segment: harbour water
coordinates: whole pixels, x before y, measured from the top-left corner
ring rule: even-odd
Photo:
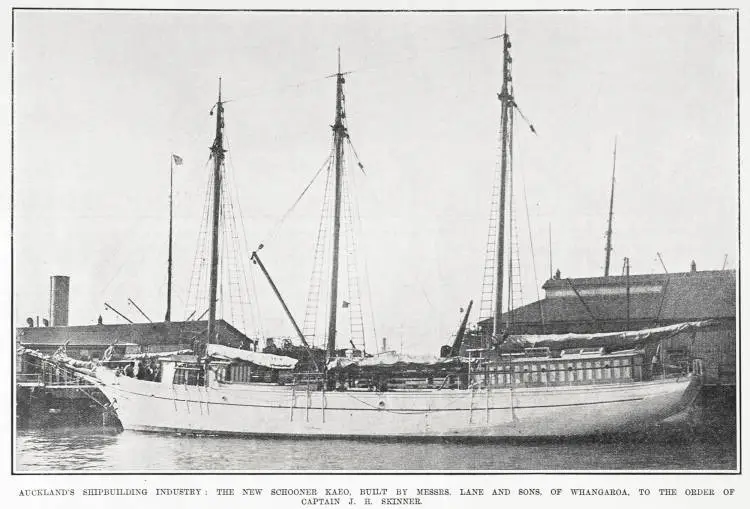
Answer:
[[[187,472],[201,470],[234,471],[307,471],[458,470],[471,471],[506,470],[732,470],[736,468],[736,441],[732,426],[704,426],[697,429],[680,425],[656,430],[651,434],[601,437],[587,439],[519,442],[429,443],[338,440],[202,437],[151,434],[116,430],[112,428],[89,427],[19,430],[16,439],[15,465],[18,472],[68,471],[115,472]]]

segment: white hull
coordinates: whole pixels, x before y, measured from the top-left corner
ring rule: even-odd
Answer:
[[[356,391],[330,392],[294,390],[290,386],[223,384],[213,387],[188,386],[142,381],[105,372],[100,378],[104,384],[101,389],[111,401],[124,428],[130,430],[208,434],[284,436],[425,438],[434,437],[534,437],[577,436],[637,430],[656,423],[679,412],[691,404],[698,392],[699,380],[695,377],[634,383],[504,389],[398,391],[381,393]]]

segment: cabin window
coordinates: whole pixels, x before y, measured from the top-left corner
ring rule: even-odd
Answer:
[[[229,373],[229,369],[225,366],[220,364],[211,365],[210,369],[213,373],[216,381],[222,383],[228,381],[227,377]]]
[[[632,365],[629,358],[622,364],[624,364],[623,371],[623,377],[627,378],[631,378],[632,376]]]
[[[621,378],[620,364],[620,360],[618,359],[614,359],[612,363],[613,369],[613,378],[617,379]]]
[[[642,380],[643,378],[643,374],[642,367],[640,362],[640,358],[636,357],[632,360],[634,361],[633,366],[633,378]]]
[[[275,370],[247,363],[241,364],[234,364],[230,366],[228,379],[235,383],[255,383],[259,382],[272,383],[277,383],[279,378],[278,374],[278,370]]]
[[[174,384],[179,385],[204,385],[204,373],[202,367],[184,366],[178,366],[175,370],[173,381]]]

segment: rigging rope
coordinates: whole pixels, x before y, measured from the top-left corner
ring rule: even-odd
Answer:
[[[201,292],[201,287],[203,283],[204,272],[207,272],[206,257],[208,226],[210,222],[210,207],[212,199],[213,179],[212,173],[205,170],[212,159],[210,156],[204,165],[204,171],[207,179],[201,223],[196,244],[191,274],[186,301],[186,305],[188,309],[184,310],[187,315],[192,303],[193,313],[197,312],[205,306],[201,305],[205,302],[201,297],[205,292]]]
[[[507,268],[508,278],[508,289],[506,329],[510,329],[515,319],[515,292],[514,281],[518,284],[520,294],[518,299],[522,302],[522,292],[520,288],[520,257],[518,249],[517,228],[514,200],[514,181],[515,177],[514,164],[514,134],[515,130],[513,109],[508,112],[508,145],[507,168],[508,194],[508,264]],[[509,87],[511,96],[513,92],[512,81]]]
[[[257,296],[258,294],[253,270],[246,270],[244,262],[244,257],[241,258],[244,281],[249,294],[248,299],[251,310],[251,319],[255,327],[255,331],[256,339],[264,337],[263,317],[258,298],[250,298],[250,295]],[[248,242],[247,229],[244,222],[244,214],[241,207],[241,201],[239,198],[238,186],[235,184],[231,186],[235,189],[237,196],[236,201],[240,219],[240,223],[242,234],[242,239],[244,242],[244,253],[250,253]],[[225,134],[225,138],[227,143],[229,165],[234,169],[229,137]],[[250,286],[247,285],[248,272],[250,276]]]
[[[318,336],[318,320],[323,271],[329,250],[330,238],[327,234],[328,230],[327,226],[330,221],[332,203],[331,198],[333,183],[332,174],[334,145],[332,141],[326,164],[326,178],[323,193],[323,202],[320,215],[313,256],[313,263],[306,301],[304,321],[302,330],[305,337],[309,338],[311,344],[315,347],[315,341]],[[329,288],[325,287],[324,296],[327,297]],[[324,332],[320,337],[326,337]]]
[[[479,39],[474,39],[470,42],[458,44],[447,47],[439,48],[434,50],[415,54],[405,58],[388,61],[382,64],[366,67],[357,68],[346,72],[345,74],[349,74],[379,70],[410,62],[428,56],[435,56],[454,51],[479,45],[487,42],[495,38],[483,38]]]
[[[265,236],[269,236],[269,241],[273,240],[277,235],[282,225],[296,207],[324,169],[328,167],[333,157],[333,151],[328,155],[323,164],[317,171],[313,177],[304,189],[291,206],[273,226],[269,230]]]
[[[261,336],[262,327],[262,314],[259,306],[253,273],[247,266],[250,259],[243,255],[249,252],[247,232],[244,221],[239,194],[239,187],[236,183],[234,167],[229,137],[225,134],[230,171],[225,172],[224,187],[229,221],[225,227],[232,236],[232,258],[227,259],[232,266],[228,267],[230,280],[230,300],[231,302],[232,278],[240,280],[235,283],[236,289],[236,304],[239,308],[239,316],[244,334],[250,337],[248,325],[245,321],[245,306],[249,307],[251,325],[256,338]],[[238,227],[236,218],[239,214],[241,231]],[[250,273],[251,284],[248,284],[248,273]],[[231,311],[234,317],[234,305]]]
[[[513,101],[513,107],[519,114],[526,123],[529,128],[533,134],[538,135],[538,134],[534,126],[530,121],[522,112],[515,101]]]
[[[377,352],[377,338],[378,340],[376,325],[372,293],[369,275],[368,257],[364,255],[364,283],[366,287],[368,304],[373,336],[374,348]],[[359,200],[353,199],[354,218],[357,222],[353,226],[355,230],[359,229],[359,233],[358,237],[365,240],[364,229],[364,225],[361,217],[359,205]],[[351,186],[351,195],[356,194],[356,181],[352,175],[349,179]],[[362,170],[363,174],[365,174],[364,170],[359,162],[359,157],[350,142],[350,147]],[[366,248],[363,252],[367,253]]]
[[[539,282],[536,269],[535,256],[529,209],[524,175],[522,172],[521,176],[523,196],[525,205],[527,224],[529,235],[529,239],[535,284],[536,297],[539,304],[540,317],[543,329],[542,331],[544,334],[545,324],[545,318],[539,292]]]
[[[349,136],[347,136],[346,140],[353,154],[362,173],[366,175],[366,174],[363,163],[362,163],[356,150]]]
[[[497,37],[484,37],[480,39],[472,39],[471,41],[450,46],[413,54],[405,58],[388,60],[376,65],[357,68],[341,73],[348,74],[367,72],[388,69],[395,66],[410,62],[416,61],[426,57],[431,57],[463,49],[481,45]],[[252,89],[242,97],[224,101],[224,103],[241,101],[247,98],[273,92],[295,90],[311,84],[316,84],[335,76],[330,74],[323,76],[318,76],[314,78],[305,79],[298,82],[272,87]]]

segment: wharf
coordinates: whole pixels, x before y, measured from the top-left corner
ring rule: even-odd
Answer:
[[[97,385],[90,382],[77,375],[74,371],[48,361],[24,358],[25,366],[33,372],[16,373],[16,419],[19,427],[41,428],[48,427],[93,425],[120,425],[112,411],[106,398]]]

